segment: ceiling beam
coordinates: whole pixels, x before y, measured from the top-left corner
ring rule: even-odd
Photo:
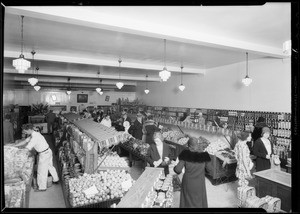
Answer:
[[[51,61],[56,62],[60,62],[80,64],[84,64],[101,66],[105,66],[118,67],[118,62],[115,60],[111,60],[103,58],[97,58],[97,59],[78,57],[73,56],[57,55],[44,54],[40,52],[35,55],[35,60]],[[123,60],[121,66],[123,68],[128,68],[148,70],[157,70],[157,72],[161,71],[163,68],[162,64],[152,64],[133,62]],[[206,70],[204,69],[198,69],[187,67],[185,67],[183,73],[205,74]],[[4,57],[16,58],[19,56],[20,52],[4,50]],[[171,66],[167,66],[168,70],[172,72],[181,72],[180,67]],[[130,76],[129,79],[134,80],[143,80],[146,78],[142,77]],[[149,77],[149,80],[154,81],[160,81],[159,77],[153,78]],[[29,55],[32,53],[24,51],[24,56]],[[112,80],[118,78],[117,74]]]
[[[120,32],[133,34],[161,39],[165,39],[174,41],[199,45],[230,50],[253,53],[265,56],[280,58],[286,58],[290,55],[283,53],[282,49],[263,45],[246,42],[204,33],[205,32],[197,32],[192,29],[189,31],[182,31],[177,28],[173,28],[169,26],[162,26],[158,24],[152,24],[144,21],[128,19],[120,14],[120,16],[113,16],[106,14],[101,14],[88,10],[83,7],[7,7],[6,11],[11,14],[24,15],[36,18],[78,25],[115,31]]]

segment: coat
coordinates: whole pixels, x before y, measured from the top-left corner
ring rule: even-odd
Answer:
[[[256,172],[264,170],[269,169],[271,168],[271,164],[270,159],[268,159],[266,158],[267,152],[266,148],[264,145],[264,144],[260,137],[259,139],[255,141],[253,148],[253,153],[256,157]],[[271,141],[271,155],[273,152],[273,145]]]
[[[185,172],[183,176],[181,188],[180,199],[180,208],[208,208],[205,180],[205,162],[211,161],[209,154],[206,152],[193,152],[186,149],[180,153],[179,158],[179,163],[174,167],[174,171],[179,175],[182,171],[183,167],[185,168]]]
[[[158,151],[155,142],[153,145],[152,143],[148,149],[147,154],[147,160],[151,167],[154,167],[153,161],[157,161],[161,158]],[[157,167],[164,168],[165,175],[169,174],[169,166],[164,161],[165,157],[169,157],[170,161],[172,158],[170,157],[171,155],[170,149],[169,145],[163,142],[163,147],[162,158],[163,162]]]
[[[5,146],[5,144],[14,143],[14,132],[13,125],[10,121],[4,120],[3,123],[3,140]]]
[[[134,138],[142,140],[143,133],[142,131],[143,127],[142,123],[141,123],[136,119],[130,127],[128,131]]]
[[[147,120],[144,124],[144,130],[146,137],[146,143],[150,144],[148,145],[155,144],[153,138],[154,131],[155,132],[160,131],[160,130],[155,124],[153,120]]]

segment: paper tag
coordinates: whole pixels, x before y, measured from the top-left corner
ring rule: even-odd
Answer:
[[[83,191],[87,198],[89,198],[97,194],[98,192],[97,188],[96,188],[94,184],[93,186]]]
[[[160,124],[158,128],[161,129],[164,127],[161,125]]]
[[[127,180],[123,182],[122,183],[121,185],[123,190],[126,191],[132,186],[132,184],[131,180]]]

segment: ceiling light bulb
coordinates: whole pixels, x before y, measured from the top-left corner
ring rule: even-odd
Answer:
[[[56,95],[52,95],[53,102],[54,101],[58,100],[57,99]]]
[[[98,92],[101,96],[103,93],[103,91]]]
[[[167,81],[171,75],[171,72],[168,71],[166,67],[165,66],[161,72],[159,72],[159,75],[163,81]]]
[[[96,91],[99,93],[100,93],[102,89],[99,87],[95,89],[97,90]]]
[[[70,92],[72,91],[68,90],[65,92],[69,95],[72,93]]]
[[[148,88],[147,88],[143,91],[147,94],[150,92]]]
[[[19,73],[25,73],[25,72],[31,65],[30,61],[26,61],[28,60],[24,59],[24,55],[21,54],[18,59],[13,60],[13,66],[14,66],[16,70],[18,70]]]
[[[179,88],[182,92],[185,88],[185,87],[182,83],[179,87]]]
[[[252,79],[248,77],[248,75],[246,75],[246,76],[242,81],[242,82],[245,86],[249,86],[252,82]]]
[[[118,88],[119,89],[121,89],[124,85],[124,83],[122,82],[117,82],[116,85]]]
[[[41,87],[37,85],[35,85],[34,88],[36,91],[39,91]]]
[[[33,77],[31,78],[29,78],[28,81],[31,85],[32,86],[36,85],[38,83],[38,79]]]

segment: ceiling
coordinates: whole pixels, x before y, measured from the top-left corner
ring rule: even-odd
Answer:
[[[291,38],[291,12],[290,3],[267,3],[262,6],[176,6],[166,6],[162,7],[150,6],[145,7],[137,6],[109,6],[41,7],[5,7],[4,36],[4,87],[29,88],[28,78],[32,76],[32,67],[24,74],[18,74],[12,65],[12,60],[19,57],[21,46],[21,20],[20,15],[24,15],[24,54],[26,59],[32,61],[31,51],[36,50],[34,65],[39,67],[39,82],[43,89],[50,88],[67,89],[69,76],[71,78],[70,83],[74,89],[83,90],[94,90],[99,84],[99,77],[97,73],[100,72],[101,84],[106,90],[118,90],[114,84],[120,79],[125,83],[125,87],[120,91],[134,91],[138,81],[146,81],[146,75],[148,75],[148,81],[160,81],[158,73],[163,67],[164,46],[163,39],[166,39],[166,67],[173,73],[180,72],[181,62],[184,66],[183,75],[204,75],[212,68],[245,61],[245,52],[249,52],[249,60],[267,57],[282,58],[290,57],[282,49],[283,43]],[[120,68],[118,61],[120,57],[122,61]]]

